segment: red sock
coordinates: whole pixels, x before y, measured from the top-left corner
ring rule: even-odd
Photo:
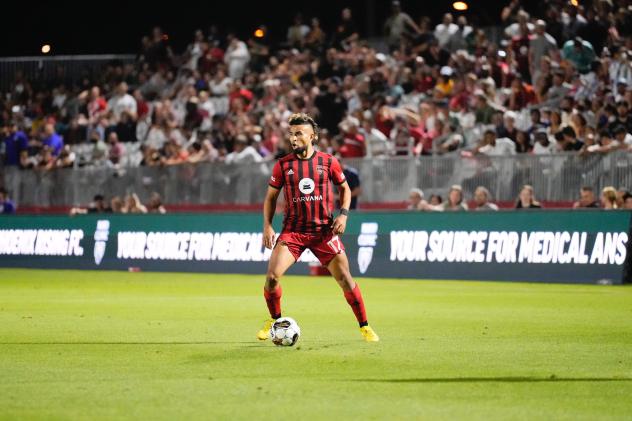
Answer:
[[[264,287],[264,295],[270,314],[273,319],[277,319],[281,317],[281,303],[282,289],[280,285],[273,291],[267,291]]]
[[[348,303],[351,307],[356,317],[358,322],[361,327],[368,325],[365,308],[361,292],[358,284],[357,283],[352,291],[344,292],[344,296]]]

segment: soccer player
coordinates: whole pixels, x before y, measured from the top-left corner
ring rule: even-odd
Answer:
[[[351,307],[359,324],[361,333],[365,340],[371,342],[379,341],[379,337],[368,324],[363,298],[358,285],[352,278],[343,245],[339,237],[345,230],[351,198],[351,191],[346,181],[340,164],[335,157],[314,149],[313,145],[317,140],[318,126],[308,114],[292,114],[289,119],[289,139],[293,152],[280,159],[274,165],[263,207],[263,245],[272,250],[264,288],[264,296],[271,316],[257,334],[257,339],[266,340],[269,336],[269,330],[275,319],[281,317],[281,301],[282,291],[280,279],[291,265],[297,261],[305,249],[310,249],[323,265],[327,267],[343,291],[345,299]],[[275,244],[275,233],[272,224],[277,199],[283,188],[285,201],[285,213],[282,231]],[[331,182],[338,186],[341,208],[338,216],[334,217],[334,197]]]

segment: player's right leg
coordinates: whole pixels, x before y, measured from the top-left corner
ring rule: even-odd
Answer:
[[[268,309],[271,317],[265,321],[263,327],[256,333],[259,340],[268,340],[270,327],[275,320],[281,317],[281,301],[282,291],[280,279],[291,265],[295,263],[296,258],[289,248],[287,243],[283,241],[278,241],[273,250],[269,261],[264,288],[264,295]]]

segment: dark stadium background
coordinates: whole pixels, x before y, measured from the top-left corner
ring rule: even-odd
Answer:
[[[321,1],[219,1],[196,2],[192,1],[160,2],[114,0],[105,2],[13,2],[5,4],[0,32],[0,56],[39,55],[42,44],[51,44],[53,54],[134,53],[138,51],[141,37],[150,32],[152,27],[158,25],[168,34],[171,45],[179,52],[192,40],[194,30],[198,28],[205,30],[212,24],[217,24],[224,33],[231,30],[241,37],[248,37],[260,25],[267,25],[268,35],[274,42],[284,38],[295,14],[300,11],[307,22],[313,16],[319,17],[324,29],[329,33],[338,20],[343,7],[351,7],[357,25],[364,36],[380,36],[382,24],[390,12],[391,0]],[[470,9],[465,13],[471,22],[484,26],[498,23],[499,12],[506,2],[489,0],[468,1]],[[441,18],[442,14],[451,10],[452,1],[410,1],[402,0],[403,9],[416,20],[423,14],[431,17],[436,24]],[[535,12],[530,5],[531,1],[523,1],[524,8]]]

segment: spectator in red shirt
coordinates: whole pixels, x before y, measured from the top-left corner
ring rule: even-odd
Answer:
[[[342,158],[360,158],[365,156],[366,152],[366,145],[364,136],[358,132],[359,121],[354,117],[349,117],[340,124],[341,131],[343,132],[343,143],[339,151]]]
[[[511,83],[511,92],[505,104],[509,109],[518,111],[534,103],[536,98],[535,92],[532,86],[523,82],[521,76],[517,74]]]
[[[254,97],[253,92],[247,89],[242,86],[241,81],[235,80],[232,85],[231,90],[229,94],[229,99],[230,109],[233,111],[247,111],[250,109],[250,105]]]
[[[136,101],[137,105],[137,114],[138,120],[145,118],[149,111],[149,105],[145,100],[143,95],[139,88],[133,91],[133,96]]]
[[[93,86],[90,92],[90,99],[87,106],[88,111],[89,123],[92,125],[96,125],[101,117],[107,110],[107,102],[101,94],[99,86]]]

